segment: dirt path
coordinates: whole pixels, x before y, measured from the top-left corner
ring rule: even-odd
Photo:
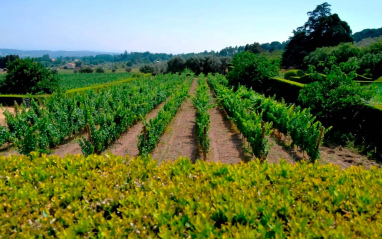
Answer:
[[[143,123],[144,122],[140,121],[132,127],[125,133],[112,145],[110,147],[106,152],[110,152],[115,155],[122,156],[128,155],[131,156],[135,156],[139,155],[138,144],[138,137],[140,134],[143,128]],[[165,102],[163,102],[159,105],[156,108],[147,114],[146,118],[147,120],[152,119],[156,117],[160,109],[164,106]]]
[[[175,160],[179,158],[179,156],[186,157],[193,161],[195,161],[198,157],[198,143],[196,137],[196,124],[195,120],[197,111],[194,107],[191,98],[187,98],[181,105],[176,115],[172,121],[167,128],[165,134],[161,138],[159,143],[152,153],[152,158],[158,160],[159,163],[165,160]],[[197,87],[197,81],[195,78],[189,90],[189,95],[195,95]]]
[[[80,134],[67,140],[64,143],[57,146],[53,149],[51,155],[57,155],[62,158],[63,157],[64,157],[68,154],[74,155],[81,154],[82,156],[82,151],[78,141],[81,137],[87,137],[87,134],[85,133],[81,133],[83,134]]]
[[[379,164],[371,160],[364,156],[350,150],[337,145],[330,145],[329,147],[325,146],[320,146],[320,159],[317,161],[321,164],[329,164],[338,165],[342,169],[348,168],[353,165],[354,166],[362,166],[368,169],[372,166],[378,166]],[[267,136],[268,141],[271,145],[270,151],[266,160],[271,163],[279,163],[283,158],[288,162],[293,163],[303,159],[307,159],[307,155],[305,152],[304,156],[295,146],[294,148],[290,147],[290,139],[286,139],[283,135],[279,140],[273,136]]]
[[[228,118],[225,111],[219,105],[209,110],[210,118],[210,129],[208,133],[210,140],[210,151],[207,157],[209,161],[227,163],[233,164],[234,163],[238,163],[242,161],[249,161],[252,157],[247,153],[246,153],[243,146],[243,142],[240,136],[239,132],[236,127]],[[214,97],[214,95],[211,90],[211,96]],[[215,97],[213,101],[216,101]]]

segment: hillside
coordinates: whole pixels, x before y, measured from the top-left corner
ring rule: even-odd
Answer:
[[[0,49],[0,56],[13,55],[18,55],[22,58],[31,57],[41,57],[44,55],[48,55],[52,58],[63,57],[77,57],[94,56],[102,54],[109,54],[116,55],[119,53],[110,53],[91,51],[60,51],[40,50],[31,50],[27,51],[14,49]]]
[[[369,38],[373,38],[378,37],[382,35],[382,26],[381,28],[375,29],[365,29],[359,32],[353,34],[353,36],[352,36],[355,42],[359,42],[364,39]]]

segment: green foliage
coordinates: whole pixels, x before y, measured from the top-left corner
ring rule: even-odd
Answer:
[[[7,128],[0,125],[0,147],[7,142],[8,142],[10,135]]]
[[[59,85],[62,90],[67,91],[71,89],[88,87],[90,86],[108,83],[115,82],[123,80],[125,80],[132,77],[134,75],[131,73],[117,73],[113,74],[107,73],[100,73],[96,74],[64,74],[58,75],[58,79]]]
[[[179,56],[176,56],[167,61],[167,71],[172,73],[181,72],[185,69],[186,65],[186,61],[183,57]]]
[[[282,65],[285,67],[297,67],[299,68],[303,66],[304,58],[311,52],[320,47],[332,46],[336,46],[342,42],[353,42],[351,35],[351,30],[349,26],[346,22],[341,20],[337,14],[331,14],[330,5],[325,2],[324,4],[318,5],[314,11],[308,13],[309,19],[303,26],[294,31],[294,36],[290,38],[289,42],[286,47],[284,54],[283,52]]]
[[[208,111],[212,106],[211,101],[210,90],[205,77],[203,74],[200,74],[198,80],[198,86],[195,99],[193,97],[193,103],[197,111],[196,123],[197,129],[197,133],[198,139],[200,146],[204,153],[208,153],[209,151],[210,141],[208,136],[208,132],[210,127],[210,117]]]
[[[315,78],[315,82],[307,85],[300,91],[299,99],[303,105],[312,109],[312,112],[321,118],[328,119],[336,112],[354,105],[363,105],[367,101],[371,99],[375,93],[373,89],[362,87],[357,83],[353,81],[355,74],[346,74],[341,71],[340,67],[336,65],[332,65],[331,69],[327,69],[329,74],[324,78],[317,74],[311,74],[311,76]]]
[[[354,167],[342,170],[337,166],[300,163],[290,164],[283,161],[279,164],[271,164],[255,161],[244,164],[230,165],[200,161],[194,164],[190,160],[181,158],[174,162],[167,162],[158,166],[156,161],[145,158],[136,158],[109,156],[68,156],[64,158],[49,156],[38,157],[34,154],[30,157],[22,156],[0,157],[0,173],[4,178],[5,183],[0,184],[0,194],[2,199],[0,219],[1,223],[0,234],[6,237],[20,237],[95,238],[99,237],[112,238],[245,238],[378,238],[382,233],[382,223],[380,206],[382,171],[375,167],[370,170]]]
[[[208,82],[212,85],[215,92],[220,102],[226,111],[229,117],[232,119],[239,130],[247,140],[251,146],[252,152],[257,158],[265,159],[268,153],[267,139],[265,137],[265,129],[269,129],[270,125],[267,123],[266,125],[262,125],[262,115],[251,110],[251,105],[249,101],[242,100],[241,96],[237,94],[232,90],[222,84],[225,80],[224,76],[218,74],[217,73],[215,77],[210,74],[208,77]]]
[[[188,91],[191,85],[192,79],[188,79],[181,85],[179,89],[175,88],[172,93],[171,97],[166,103],[159,111],[157,116],[153,119],[148,122],[144,122],[144,124],[147,132],[143,131],[138,137],[139,138],[138,147],[140,155],[146,155],[150,153],[154,149],[158,143],[167,126],[175,115],[178,109],[184,100],[188,95]]]
[[[97,73],[105,73],[105,70],[101,67],[97,67],[95,71]]]
[[[273,62],[268,61],[265,57],[258,56],[249,52],[243,52],[236,55],[233,59],[231,64],[232,68],[229,72],[227,76],[230,85],[237,87],[239,85],[243,85],[256,88],[261,87],[262,83],[270,78],[275,76],[279,74],[279,69],[277,65]]]
[[[0,88],[0,92],[6,94],[6,93],[17,94],[25,94],[29,93],[33,94],[42,93],[50,93],[58,89],[58,81],[54,74],[39,63],[32,60],[28,58],[24,59],[18,59],[14,61],[7,63],[8,73]]]
[[[287,80],[291,80],[291,77],[295,76],[300,77],[304,76],[305,74],[302,70],[294,69],[293,70],[289,70],[285,72],[284,77]]]
[[[299,146],[302,151],[306,151],[312,161],[320,157],[318,145],[322,142],[324,135],[328,130],[324,130],[320,140],[319,137],[322,125],[311,113],[309,109],[304,109],[291,105],[287,105],[284,101],[279,102],[272,98],[268,98],[244,87],[241,87],[235,92],[217,83],[223,78],[217,75],[217,79],[209,76],[209,80],[230,117],[232,117],[239,130],[243,133],[245,137],[254,137],[248,140],[253,142],[252,148],[256,156],[267,155],[266,139],[262,139],[261,122],[264,121],[268,123],[265,126],[266,130],[272,127],[284,134],[292,137],[292,146]]]
[[[89,67],[83,67],[79,69],[79,73],[93,73],[93,69]]]
[[[0,68],[5,68],[7,67],[7,63],[10,62],[12,62],[20,58],[19,57],[18,55],[7,55],[3,57],[0,56]]]
[[[354,34],[353,33],[353,38],[355,42],[359,42],[364,39],[369,38],[373,38],[378,37],[382,35],[382,28],[377,28],[379,29],[365,29],[361,31]]]
[[[113,90],[108,91],[104,98],[98,98],[98,103],[103,109],[95,116],[88,111],[86,119],[89,124],[91,139],[79,141],[81,147],[84,154],[87,155],[95,153],[99,154],[106,149],[123,133],[134,124],[166,99],[184,80],[184,76],[180,77],[176,75],[169,74],[164,76],[159,75],[153,79],[149,79],[135,82],[135,84],[130,84],[128,88],[115,87]]]

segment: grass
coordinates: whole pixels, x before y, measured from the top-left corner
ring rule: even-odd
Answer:
[[[273,80],[279,81],[292,85],[302,88],[305,87],[305,84],[300,83],[293,81],[287,80],[282,78],[276,77],[270,79]]]

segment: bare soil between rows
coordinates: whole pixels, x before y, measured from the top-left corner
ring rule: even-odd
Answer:
[[[137,156],[139,155],[138,144],[138,137],[141,133],[143,129],[143,123],[144,122],[140,121],[133,126],[116,141],[111,145],[109,149],[105,151],[118,156],[123,156],[127,155],[132,156]],[[163,102],[159,105],[153,110],[147,114],[146,119],[147,121],[156,117],[160,109],[164,106],[165,102]]]
[[[166,131],[160,140],[157,146],[153,151],[151,155],[153,159],[155,159],[160,163],[166,160],[177,160],[180,156],[189,158],[193,162],[199,157],[198,148],[198,142],[196,136],[196,117],[197,111],[194,107],[190,97],[183,102],[178,110],[176,115],[170,123],[166,129]],[[195,95],[196,90],[198,85],[197,80],[198,79],[194,79],[191,86],[189,91],[189,95]]]
[[[252,156],[248,154],[245,150],[243,141],[240,136],[239,132],[233,122],[229,120],[225,111],[219,104],[213,108],[209,110],[210,118],[210,129],[208,133],[210,140],[210,151],[207,157],[209,161],[227,163],[231,164],[238,163],[242,161],[247,162],[251,160]],[[213,99],[213,104],[217,104],[216,99],[211,89],[210,94]]]

